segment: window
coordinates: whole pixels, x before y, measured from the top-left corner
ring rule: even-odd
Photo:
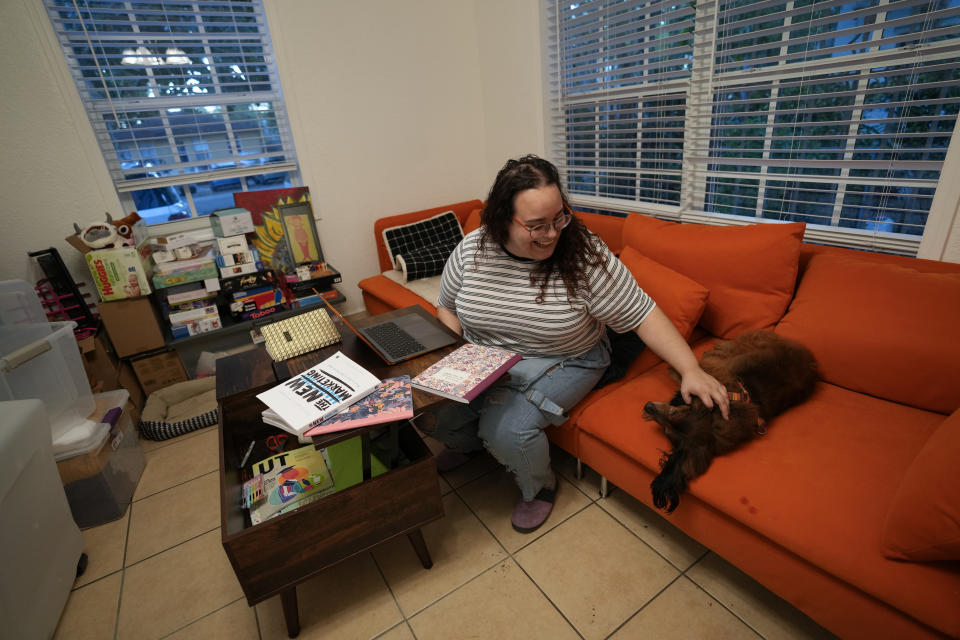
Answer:
[[[298,185],[297,164],[261,0],[193,0],[178,1],[44,0],[50,17],[123,205],[135,209],[150,223],[206,215],[217,209],[233,207],[232,192]]]
[[[575,2],[548,1],[554,66],[550,74],[554,113],[551,152],[565,176],[571,197],[578,205],[613,211],[639,210],[677,219],[717,223],[765,220],[807,221],[809,237],[821,242],[916,254],[960,108],[960,0],[670,0],[590,0]]]

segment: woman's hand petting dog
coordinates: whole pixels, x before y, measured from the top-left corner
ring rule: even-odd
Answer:
[[[698,397],[708,408],[713,409],[716,405],[725,421],[729,416],[729,398],[726,387],[713,377],[700,368],[696,368],[687,373],[682,374],[680,392],[684,402],[690,404],[692,396]]]
[[[654,505],[671,513],[679,504],[680,497],[693,479],[705,473],[715,456],[724,454],[765,433],[767,421],[809,398],[817,382],[817,364],[811,352],[803,345],[768,331],[751,331],[731,341],[720,343],[704,355],[700,363],[706,378],[690,382],[698,385],[696,391],[690,386],[684,389],[685,375],[681,383],[681,389],[670,403],[647,402],[642,417],[658,422],[673,447],[661,460],[661,471],[651,484]],[[708,393],[710,382],[719,383],[723,391],[714,388]],[[723,404],[716,397],[717,392],[727,397]],[[711,404],[698,391],[702,391],[715,401]],[[722,411],[725,403],[729,412]]]

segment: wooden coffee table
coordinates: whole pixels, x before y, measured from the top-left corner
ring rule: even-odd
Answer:
[[[296,585],[335,564],[393,538],[406,534],[425,569],[433,566],[420,527],[444,515],[436,466],[429,450],[410,423],[404,422],[390,424],[390,438],[394,446],[387,473],[369,477],[369,428],[354,429],[314,438],[315,446],[327,446],[359,435],[363,441],[364,481],[254,526],[250,522],[248,511],[240,507],[240,494],[245,475],[239,465],[250,443],[284,432],[263,423],[259,414],[265,407],[256,395],[340,350],[381,378],[406,374],[414,376],[454,348],[450,347],[392,367],[386,365],[348,329],[342,327],[343,342],[275,365],[262,347],[217,360],[217,394],[220,416],[221,541],[250,606],[279,594],[289,635],[292,639],[300,632]],[[444,399],[414,390],[415,414]],[[288,448],[299,446],[291,435]],[[255,461],[247,460],[246,470]]]

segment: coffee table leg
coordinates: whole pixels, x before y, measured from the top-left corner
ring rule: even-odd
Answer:
[[[407,536],[413,547],[424,568],[429,569],[434,566],[424,539],[421,530],[418,529],[407,534]]]
[[[298,636],[300,628],[296,587],[294,586],[281,592],[280,595],[286,625],[289,638],[294,638]]]

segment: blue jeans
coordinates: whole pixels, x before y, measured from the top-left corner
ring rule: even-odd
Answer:
[[[435,410],[436,429],[430,434],[453,450],[465,453],[485,448],[514,475],[525,500],[532,500],[541,488],[555,488],[555,479],[550,468],[549,442],[542,430],[551,424],[560,425],[566,421],[568,411],[593,388],[610,362],[610,346],[605,336],[595,347],[582,356],[569,358],[558,357],[526,358],[510,369],[509,376],[492,386],[469,404],[447,403]]]

